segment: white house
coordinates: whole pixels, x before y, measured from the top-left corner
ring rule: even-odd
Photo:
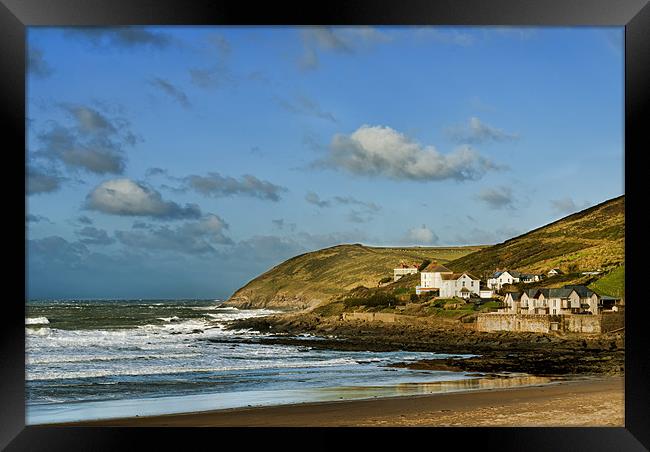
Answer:
[[[520,281],[524,283],[529,283],[538,282],[542,279],[543,275],[537,274],[533,274],[521,273],[520,276]]]
[[[549,277],[550,276],[554,276],[559,275],[564,273],[558,268],[553,268],[547,273]]]
[[[479,297],[483,299],[488,299],[493,297],[494,295],[494,291],[491,289],[480,289],[479,293]]]
[[[500,271],[493,274],[491,278],[488,279],[487,284],[489,288],[496,290],[500,290],[504,285],[509,284],[514,284],[520,282],[521,273],[516,271]]]
[[[444,266],[432,263],[421,272],[421,285],[416,287],[416,293],[418,294],[430,291],[437,291],[439,297],[444,298],[460,297],[464,298],[468,298],[473,294],[479,294],[480,290],[480,280],[469,273],[455,273]]]
[[[394,275],[393,280],[396,281],[400,279],[402,277],[409,274],[416,274],[418,271],[418,265],[412,264],[414,265],[401,264],[399,268],[394,268]]]

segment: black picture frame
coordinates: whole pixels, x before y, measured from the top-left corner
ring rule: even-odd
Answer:
[[[650,148],[642,119],[649,112],[648,82],[650,78],[650,7],[647,0],[556,0],[548,1],[518,0],[448,0],[435,2],[428,0],[321,2],[303,7],[289,2],[252,4],[230,0],[209,1],[145,0],[115,1],[97,0],[0,0],[0,78],[1,120],[5,141],[17,144],[5,150],[5,156],[12,156],[9,182],[4,184],[12,194],[10,216],[25,210],[24,192],[18,194],[19,160],[25,141],[25,35],[28,26],[111,25],[314,25],[321,24],[416,25],[625,26],[625,140],[626,256],[627,265],[626,294],[630,302],[626,304],[625,428],[458,428],[408,429],[409,440],[402,445],[426,444],[430,447],[441,447],[446,443],[455,448],[542,451],[650,450],[650,354],[645,347],[650,335],[648,302],[642,298],[641,285],[643,268],[633,263],[642,262],[644,225],[642,221],[644,173],[643,158]],[[211,429],[64,428],[25,426],[25,352],[24,307],[19,299],[25,300],[26,284],[18,286],[18,262],[27,259],[26,249],[8,233],[25,234],[16,221],[10,221],[6,238],[16,251],[5,261],[13,264],[5,285],[12,290],[3,301],[0,354],[0,447],[10,450],[107,450],[150,448],[152,440],[167,446],[186,444],[187,438],[206,441],[214,447],[225,447],[224,435],[250,446],[293,448],[317,447],[336,447],[340,444],[339,433],[362,434],[365,447],[401,437],[404,442],[405,431],[392,428],[376,429],[339,429],[333,435],[329,429],[309,429],[308,436],[294,442],[287,437],[291,432],[268,429],[251,434],[241,429],[215,432]]]

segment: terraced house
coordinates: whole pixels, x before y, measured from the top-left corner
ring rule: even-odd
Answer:
[[[477,331],[520,331],[546,333],[553,331],[598,334],[622,329],[624,325],[624,304],[621,300],[606,296],[600,296],[585,286],[577,285],[568,285],[561,288],[539,288],[507,293],[504,300],[506,306],[497,312],[481,313],[477,316]]]
[[[553,315],[576,314],[598,314],[605,310],[611,310],[616,306],[617,300],[610,297],[601,297],[585,286],[579,285],[568,285],[561,288],[545,288],[531,289],[520,292],[509,292],[504,299],[506,306],[499,312],[515,314],[538,314]]]

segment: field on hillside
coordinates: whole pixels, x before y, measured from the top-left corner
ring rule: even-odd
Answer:
[[[589,287],[600,295],[607,295],[615,297],[625,297],[625,265],[621,265],[621,266],[594,282]]]
[[[401,262],[418,265],[426,260],[446,263],[481,249],[481,247],[446,247],[442,248],[408,247],[393,248],[371,247],[356,244],[354,245],[341,245],[297,256],[286,261],[256,278],[234,293],[228,301],[228,305],[239,306],[302,308],[327,301],[357,286],[376,287],[381,279],[393,276],[393,269]]]
[[[624,263],[625,213],[624,195],[564,218],[555,222],[504,242],[452,261],[448,266],[457,271],[470,271],[481,277],[499,268],[535,273],[545,273],[552,268],[559,267],[566,273],[612,268]]]

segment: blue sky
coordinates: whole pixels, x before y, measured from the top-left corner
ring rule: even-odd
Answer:
[[[623,193],[623,29],[619,27],[533,28],[463,27],[174,27],[75,29],[31,27],[28,31],[27,126],[28,289],[30,298],[191,297],[224,298],[253,277],[293,255],[341,243],[436,246],[496,243]]]

